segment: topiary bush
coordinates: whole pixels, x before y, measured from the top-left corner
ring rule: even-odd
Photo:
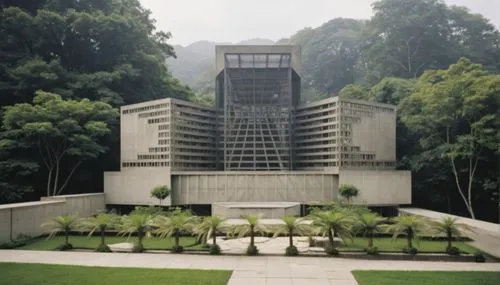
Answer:
[[[339,251],[334,247],[328,246],[325,247],[325,251],[328,255],[332,256],[336,256],[339,255]]]
[[[33,238],[31,236],[20,234],[22,235],[19,235],[13,240],[9,242],[1,243],[0,245],[0,249],[12,249],[16,248],[21,247],[28,244]]]
[[[98,246],[95,251],[98,252],[111,252],[111,248],[110,250],[109,246],[101,244],[101,245]]]
[[[461,254],[459,249],[457,247],[451,246],[452,247],[447,247],[446,249],[446,253],[450,255],[457,256],[459,256]]]
[[[220,245],[215,244],[210,246],[209,253],[212,255],[219,255],[221,254],[221,250],[219,246]]]
[[[136,244],[136,246],[135,244],[132,250],[132,252],[137,253],[141,253],[145,251],[143,250],[145,250],[143,246],[141,245]]]
[[[416,255],[418,253],[418,249],[414,247],[407,247],[407,246],[403,248],[403,253],[409,254],[412,255]]]
[[[258,248],[254,245],[250,245],[247,247],[246,254],[249,256],[255,256],[259,254],[259,252]]]
[[[184,250],[183,246],[177,245],[179,246],[176,246],[174,245],[171,250],[172,253],[182,253]]]
[[[73,247],[71,243],[67,244],[64,244],[57,247],[56,250],[60,251],[64,251],[73,249]]]
[[[483,253],[479,251],[478,251],[474,254],[475,260],[478,263],[483,263],[487,260],[486,259]]]
[[[365,248],[365,252],[369,255],[378,255],[379,253],[379,251],[377,247],[367,247],[369,248]]]
[[[288,256],[297,256],[299,255],[299,251],[298,251],[297,247],[292,245],[293,246],[289,246],[286,248],[285,255]]]

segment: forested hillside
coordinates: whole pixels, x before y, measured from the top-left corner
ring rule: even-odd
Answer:
[[[213,101],[214,83],[214,42],[203,41],[184,47],[170,45],[168,31],[157,31],[150,11],[144,9],[137,0],[36,0],[2,0],[0,4],[0,89],[2,113],[0,141],[0,203],[35,199],[48,193],[72,193],[102,191],[103,171],[117,170],[119,165],[119,135],[117,106],[166,97],[184,98],[210,105]],[[498,196],[500,182],[500,32],[486,19],[462,7],[448,6],[442,0],[381,0],[373,4],[373,18],[366,20],[336,18],[316,28],[305,28],[277,43],[302,45],[302,101],[312,101],[331,96],[362,99],[398,105],[397,144],[398,168],[413,170],[413,201],[418,206],[496,221],[498,217]],[[273,44],[267,39],[254,39],[240,44]]]
[[[0,105],[2,109],[2,131],[0,139],[0,203],[36,199],[41,195],[54,192],[61,193],[102,191],[103,171],[117,169],[119,165],[119,133],[117,111],[111,112],[105,111],[112,107],[166,97],[189,98],[191,91],[170,75],[164,59],[174,55],[173,47],[168,44],[169,34],[156,30],[149,11],[145,10],[136,0],[71,0],[66,1],[46,0],[16,1],[0,0]],[[45,91],[35,97],[36,90]]]

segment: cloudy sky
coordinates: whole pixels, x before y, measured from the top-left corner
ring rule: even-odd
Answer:
[[[157,21],[157,26],[160,30],[172,32],[173,37],[170,43],[185,45],[201,40],[208,40],[218,42],[233,42],[254,38],[264,38],[274,40],[289,36],[305,27],[316,27],[329,20],[337,17],[354,18],[368,18],[372,15],[371,4],[375,0],[221,0],[140,0],[145,7],[153,11],[153,16]],[[491,20],[496,26],[500,26],[500,0],[444,0],[449,4],[468,6],[473,12],[482,14]]]

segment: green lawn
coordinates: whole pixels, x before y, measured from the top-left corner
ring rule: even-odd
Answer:
[[[500,272],[439,272],[395,271],[353,271],[353,275],[360,285],[433,285],[439,284],[440,285],[496,285],[500,284]]]
[[[53,250],[58,246],[64,244],[64,236],[56,236],[48,240],[46,237],[38,238],[32,242],[17,249],[32,250]],[[96,249],[100,242],[100,237],[96,236],[86,237],[88,236],[70,236],[70,243],[76,248],[81,248]],[[144,247],[147,249],[169,249],[173,246],[174,242],[173,238],[167,238],[163,239],[155,238],[144,238]],[[137,241],[137,237],[130,237],[130,238],[118,236],[109,236],[105,238],[107,244],[127,242],[135,243]],[[200,244],[195,246],[195,237],[183,237],[179,240],[181,245],[187,248],[199,248]]]
[[[391,238],[375,238],[374,241],[374,246],[378,247],[379,251],[396,251],[400,252],[402,248],[406,246],[407,242],[405,238],[399,238],[395,240]],[[418,248],[420,252],[444,252],[447,245],[446,241],[434,241],[422,240],[418,242],[414,242],[414,246]],[[353,238],[353,240],[345,239],[345,246],[340,249],[342,250],[355,251],[359,250],[361,251],[368,246],[368,238]],[[462,251],[470,253],[475,253],[476,249],[466,243],[462,242],[454,242],[453,245],[457,247]]]
[[[5,285],[92,285],[96,284],[105,285],[152,284],[185,285],[226,285],[231,275],[230,271],[181,270],[175,269],[150,269],[128,268],[90,267],[40,264],[24,264],[0,263],[0,272],[2,272],[0,279],[0,284]]]

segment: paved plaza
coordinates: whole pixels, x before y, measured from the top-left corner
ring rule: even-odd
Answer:
[[[11,250],[1,250],[0,255],[0,262],[37,263],[74,265],[89,266],[151,268],[202,269],[211,269],[232,270],[233,273],[227,285],[293,285],[297,284],[304,285],[353,285],[357,284],[351,273],[352,270],[417,270],[448,271],[495,271],[500,272],[500,263],[467,263],[395,261],[356,260],[350,259],[319,257],[295,257],[261,256],[252,257],[242,256],[225,256],[157,254],[110,253],[77,252],[33,251]]]

